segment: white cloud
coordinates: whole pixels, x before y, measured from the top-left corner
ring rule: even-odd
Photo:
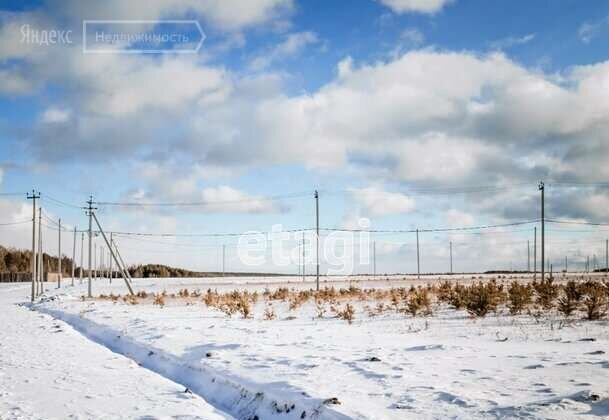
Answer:
[[[68,109],[63,109],[52,107],[47,109],[42,113],[41,117],[41,121],[45,123],[65,123],[70,119],[71,115],[71,111]]]
[[[306,32],[299,32],[290,34],[280,43],[268,51],[254,58],[249,65],[251,69],[258,71],[266,68],[276,61],[295,56],[302,52],[307,46],[319,42],[317,34],[308,31]]]
[[[598,21],[592,22],[585,22],[579,27],[578,32],[578,36],[581,41],[586,44],[590,43],[593,39],[599,36],[603,30],[609,28],[609,17]]]
[[[194,13],[197,17],[202,16],[206,23],[223,30],[230,31],[239,31],[255,26],[265,24],[277,19],[283,19],[292,12],[294,7],[293,0],[249,0],[245,2],[238,0],[110,0],[102,1],[63,0],[60,5],[55,5],[55,11],[67,15],[76,20],[84,18],[91,19],[122,19],[153,20],[167,18],[183,17]],[[56,3],[51,0],[50,4]]]
[[[511,36],[494,41],[490,43],[491,47],[497,49],[506,49],[514,46],[527,44],[535,39],[536,35],[535,33],[531,33],[520,37]]]
[[[473,215],[465,212],[458,209],[450,208],[446,213],[447,227],[459,227],[472,226],[475,219]]]
[[[407,42],[411,46],[415,47],[419,46],[424,43],[425,37],[423,33],[419,29],[415,28],[409,28],[402,31],[400,35],[400,40]]]
[[[364,213],[371,216],[382,216],[396,214],[411,213],[415,208],[415,200],[408,196],[400,193],[385,191],[377,187],[366,187],[368,188],[351,189],[351,193],[355,199],[362,207]]]
[[[145,183],[145,187],[136,189],[125,196],[122,200],[144,204],[151,203],[197,203],[197,206],[183,206],[178,208],[182,210],[209,213],[225,212],[242,213],[273,213],[285,210],[277,203],[262,196],[252,195],[226,185],[212,186],[202,186],[202,180],[206,170],[202,168],[180,168],[179,164],[174,162],[159,163],[147,162],[138,165],[134,175]],[[158,208],[142,207],[147,210],[159,211]]]
[[[454,0],[378,0],[383,4],[388,7],[396,13],[400,14],[405,13],[414,12],[428,14],[432,14],[438,12],[444,7],[452,2]]]

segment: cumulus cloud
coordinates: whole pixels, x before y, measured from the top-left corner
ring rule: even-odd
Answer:
[[[278,44],[271,49],[256,57],[250,62],[250,69],[258,71],[267,68],[274,62],[290,57],[294,57],[303,51],[308,46],[319,42],[317,34],[309,31],[301,32],[288,34],[283,41]]]
[[[236,31],[267,23],[273,19],[284,18],[292,12],[294,5],[292,0],[252,0],[245,2],[234,0],[135,0],[128,1],[114,0],[100,2],[93,0],[84,1],[80,0],[48,0],[47,4],[50,9],[76,20],[87,19],[124,19],[149,20],[166,19],[185,16],[192,14],[202,17],[207,23],[223,30]]]
[[[206,172],[204,168],[190,168],[181,170],[175,163],[160,164],[152,162],[139,164],[134,176],[143,181],[145,187],[130,191],[124,195],[123,201],[133,203],[142,204],[141,208],[133,205],[133,208],[158,212],[164,209],[149,204],[164,203],[183,203],[184,205],[175,207],[181,211],[193,211],[207,213],[274,213],[286,210],[273,200],[257,195],[252,195],[227,185],[209,186],[204,184],[202,174]],[[197,203],[193,205],[187,203]]]
[[[382,216],[396,214],[411,213],[415,208],[415,199],[401,193],[385,191],[377,187],[368,187],[366,188],[351,189],[351,193],[356,201],[362,208],[363,213],[370,216]]]
[[[432,14],[437,12],[453,1],[454,0],[378,0],[383,4],[388,7],[394,12],[399,14],[412,12],[428,14]]]

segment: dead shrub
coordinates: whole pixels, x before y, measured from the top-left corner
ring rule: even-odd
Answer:
[[[276,315],[272,307],[273,306],[267,306],[265,310],[263,316],[264,320],[274,320],[276,317]]]
[[[534,281],[532,285],[535,290],[537,297],[537,302],[543,309],[548,310],[552,308],[555,300],[558,296],[559,290],[559,286],[555,285],[552,279],[542,279],[538,282]]]
[[[495,311],[500,300],[500,294],[497,286],[495,282],[492,281],[488,283],[478,282],[467,287],[467,298],[466,309],[472,316],[483,317],[487,315],[489,311]]]
[[[161,307],[162,309],[165,305],[165,296],[162,294],[157,294],[154,296],[153,305],[157,305]]]
[[[428,293],[428,289],[424,288],[418,288],[413,292],[409,293],[407,300],[406,307],[406,311],[413,316],[415,316],[420,312],[426,315],[431,314],[431,301]]]
[[[533,297],[533,289],[531,285],[518,283],[517,281],[513,281],[510,285],[508,289],[508,293],[509,299],[508,307],[510,314],[515,315],[521,313],[528,306],[532,303]]]
[[[562,287],[563,296],[559,298],[557,308],[564,316],[568,317],[575,311],[579,308],[582,296],[582,289],[575,281],[571,280],[567,282],[567,284]]]
[[[589,320],[598,320],[604,317],[607,312],[607,296],[605,287],[598,282],[588,281],[582,285],[583,297],[583,305],[586,310],[586,318]]]
[[[354,308],[351,304],[347,303],[343,309],[337,313],[338,318],[341,319],[346,320],[351,325],[355,317],[355,312]]]

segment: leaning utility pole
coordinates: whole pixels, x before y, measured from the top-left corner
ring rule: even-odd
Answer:
[[[545,192],[545,186],[543,181],[540,181],[538,187],[541,192],[541,278],[543,282],[545,274],[545,205],[544,201],[545,197],[544,198]]]
[[[417,279],[420,279],[420,261],[419,242],[419,230],[417,227],[416,231],[416,235],[417,259]]]
[[[110,250],[113,259],[114,259],[117,266],[121,271],[126,285],[130,294],[134,296],[134,292],[131,283],[131,277],[118,250],[117,246],[115,251],[112,247],[110,242],[107,238],[106,235],[94,213],[91,210],[92,217],[93,217],[101,235],[107,246]]]
[[[27,194],[27,199],[33,200],[33,208],[32,231],[32,261],[31,268],[32,272],[31,293],[31,301],[34,301],[36,292],[35,288],[35,284],[37,272],[36,267],[36,199],[40,198],[40,194],[33,190],[32,189],[32,194]]]
[[[314,195],[316,206],[316,290],[318,291],[320,290],[319,279],[320,270],[319,255],[319,195],[316,189]]]
[[[75,225],[74,229],[73,246],[73,255],[72,262],[71,267],[72,265],[71,272],[71,283],[72,287],[74,286],[75,266],[76,248],[77,232],[77,228]]]
[[[534,280],[536,280],[537,272],[537,228],[535,225],[534,230],[534,256],[533,260],[534,270]]]
[[[59,219],[58,222],[58,286],[56,287],[60,288],[61,286],[62,273],[61,248],[61,219]]]
[[[90,198],[87,202],[88,206],[86,209],[87,210],[86,214],[88,215],[89,219],[89,224],[88,235],[89,233],[88,242],[88,297],[91,298],[92,296],[92,288],[91,290],[92,282],[92,224],[93,210],[97,210],[93,206],[93,200],[91,195]]]

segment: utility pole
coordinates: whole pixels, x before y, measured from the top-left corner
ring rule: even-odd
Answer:
[[[527,272],[531,273],[530,272],[531,270],[530,259],[530,242],[531,241],[527,240]]]
[[[303,283],[305,282],[306,270],[306,260],[305,241],[305,233],[303,230],[302,237],[302,259],[303,263],[302,268],[302,277]]]
[[[607,239],[605,243],[606,247],[606,258],[605,273],[609,272],[609,239]]]
[[[92,296],[91,284],[92,282],[92,222],[93,212],[96,208],[93,207],[93,199],[91,195],[90,198],[87,202],[88,205],[86,214],[88,215],[89,219],[89,227],[88,232],[89,236],[88,241],[88,297],[91,298]]]
[[[545,196],[544,198],[545,192],[545,186],[543,181],[540,181],[538,187],[541,192],[541,278],[543,282],[545,273],[545,214]]]
[[[373,241],[373,279],[376,280],[376,245],[376,241]]]
[[[569,257],[565,256],[565,275],[568,271],[568,258]]]
[[[314,194],[316,205],[316,290],[318,291],[320,290],[319,279],[320,270],[319,255],[319,195],[316,189]]]
[[[450,241],[449,245],[450,263],[450,273],[452,276],[453,272],[453,258],[452,245],[452,241]]]
[[[43,271],[44,267],[43,257],[44,253],[43,254],[42,239],[42,229],[41,231],[42,222],[41,224],[42,210],[40,206],[39,211],[38,237],[38,243],[39,241],[38,248],[39,252],[38,261],[38,290],[37,294],[40,295],[43,293],[44,287],[44,275]]]
[[[56,287],[60,288],[61,286],[62,273],[61,248],[61,219],[59,219],[58,224],[58,286]]]
[[[71,283],[72,287],[74,286],[75,266],[76,248],[77,232],[77,228],[75,225],[74,229],[73,246],[72,270],[71,268]]]
[[[40,198],[40,194],[33,190],[31,194],[27,194],[27,199],[33,200],[33,208],[32,231],[32,253],[31,268],[32,272],[31,295],[31,301],[33,302],[35,298],[35,281],[37,273],[36,266],[36,199]]]
[[[81,248],[80,259],[79,278],[80,284],[82,284],[84,265],[84,232],[81,232]]]
[[[534,256],[533,260],[534,272],[534,281],[536,280],[537,270],[537,228],[535,225],[534,230]]]
[[[417,279],[420,279],[420,261],[419,242],[419,230],[417,227],[416,232],[416,238],[417,256]]]
[[[114,259],[110,258],[109,270],[110,272],[109,279],[109,283],[112,284],[113,274],[113,260]],[[113,245],[113,234],[111,231],[110,236],[110,247],[114,246]],[[112,249],[110,249],[110,253],[112,253]]]
[[[98,244],[94,243],[93,256],[93,277],[96,281],[97,279],[97,245]]]

